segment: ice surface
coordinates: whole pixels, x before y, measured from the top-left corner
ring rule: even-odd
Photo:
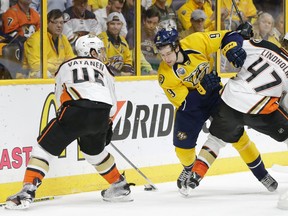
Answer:
[[[175,182],[156,184],[158,191],[144,191],[144,185],[131,187],[134,201],[126,203],[111,203],[103,201],[99,191],[62,196],[53,200],[39,202],[33,203],[29,209],[23,210],[7,210],[1,207],[0,212],[0,216],[23,216],[28,216],[74,215],[89,216],[93,215],[98,216],[108,216],[112,215],[131,216],[160,216],[173,215],[180,216],[184,215],[199,216],[269,216],[288,215],[288,211],[282,210],[276,208],[279,195],[288,190],[288,174],[270,170],[270,174],[278,181],[279,185],[277,192],[268,192],[264,186],[254,178],[251,172],[245,172],[225,175],[213,176],[208,176],[203,179],[199,187],[194,190],[190,198],[183,198],[178,192]]]

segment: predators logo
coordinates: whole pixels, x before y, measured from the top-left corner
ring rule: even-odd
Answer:
[[[204,75],[209,73],[209,62],[205,62],[198,65],[198,66],[189,76],[184,78],[183,81],[186,82],[190,82],[195,86],[201,81],[204,76]]]
[[[187,134],[184,132],[182,132],[178,131],[177,136],[177,137],[179,140],[183,140],[187,139]]]
[[[121,71],[122,67],[123,67],[124,61],[123,57],[119,55],[116,55],[109,58],[109,64],[115,69],[119,71]]]

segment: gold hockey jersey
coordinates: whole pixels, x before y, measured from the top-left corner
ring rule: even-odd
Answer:
[[[194,90],[205,74],[209,74],[213,68],[213,60],[211,54],[215,53],[221,46],[221,42],[223,38],[228,31],[224,30],[225,31],[201,32],[194,33],[185,38],[180,41],[180,46],[184,55],[184,62],[175,64],[171,67],[163,61],[160,64],[158,71],[158,80],[161,87],[164,91],[167,97],[172,104],[177,108],[182,104],[190,90]]]

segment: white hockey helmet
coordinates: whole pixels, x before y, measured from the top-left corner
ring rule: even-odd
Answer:
[[[92,34],[87,34],[87,35],[79,37],[76,42],[75,45],[75,49],[77,53],[78,56],[82,56],[83,57],[87,56],[91,56],[90,51],[92,50],[90,49],[95,49],[99,57],[105,54],[105,49],[103,41],[99,39],[96,35]]]

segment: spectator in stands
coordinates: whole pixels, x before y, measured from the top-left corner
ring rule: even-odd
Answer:
[[[18,0],[16,4],[11,7],[2,15],[3,25],[3,31],[6,35],[7,34],[13,38],[14,40],[16,37],[19,41],[23,42],[28,38],[36,31],[40,28],[40,17],[38,13],[33,9],[29,7],[32,1],[33,0]]]
[[[253,0],[235,0],[235,2],[238,8],[241,15],[243,21],[246,22],[244,21],[254,22],[257,15],[257,10],[253,2]],[[241,24],[239,16],[236,11],[235,7],[233,5],[231,0],[223,0],[222,3],[222,8],[226,8],[229,13],[229,17],[228,15],[225,21],[225,29],[232,30],[237,30],[235,29],[239,26],[240,22]],[[232,11],[232,15],[231,13]]]
[[[258,18],[253,25],[253,30],[254,34],[253,38],[256,39],[261,39],[269,41],[280,47],[280,43],[278,41],[274,32],[274,19],[270,13],[264,12],[258,16]]]
[[[97,36],[103,41],[106,48],[107,55],[109,68],[113,71],[116,76],[126,76],[135,75],[134,70],[132,64],[132,58],[130,50],[127,42],[124,37],[120,36],[120,32],[124,22],[123,17],[119,12],[113,12],[108,15],[107,20],[107,31],[102,33]]]
[[[47,12],[49,12],[54,9],[58,9],[62,11],[62,12],[73,5],[72,0],[47,0]],[[41,10],[41,0],[32,0],[30,7],[34,9],[40,14]]]
[[[73,46],[78,37],[91,33],[96,35],[98,31],[99,33],[99,27],[95,14],[87,10],[86,8],[88,4],[88,0],[73,0],[73,6],[70,7],[64,11],[64,23],[63,34],[65,34],[72,45]]]
[[[166,4],[167,0],[156,0],[155,3],[149,8],[153,8],[159,11],[160,15],[160,18],[159,29],[166,28],[166,29],[170,28],[174,28],[179,32],[183,30],[183,28],[178,18],[177,14],[170,5],[169,8]]]
[[[215,27],[215,17],[212,10],[212,7],[209,1],[201,0],[187,0],[187,2],[180,7],[177,12],[178,16],[179,19],[184,29],[186,30],[190,28],[191,24],[190,20],[192,12],[197,9],[199,9],[203,10],[208,18],[205,22],[205,29],[211,27],[209,26]]]
[[[256,5],[257,11],[259,11],[266,12],[271,14],[274,18],[275,17],[282,12],[283,12],[283,8],[286,7],[282,5],[287,2],[284,0],[253,0],[255,7]]]
[[[127,30],[130,31],[128,30],[134,27],[135,17],[135,9],[134,0],[126,0],[123,7],[122,12],[123,15],[127,24]]]
[[[94,12],[98,9],[105,8],[107,6],[108,2],[108,0],[88,0],[88,5],[87,9],[90,11]]]
[[[275,25],[274,29],[275,35],[277,38],[280,44],[281,37],[282,38],[283,38],[285,34],[284,31],[284,23],[285,25],[284,19],[284,15],[285,14],[281,13],[276,17],[275,21]]]
[[[48,25],[47,34],[48,41],[47,52],[47,60],[48,78],[53,78],[60,64],[61,64],[65,61],[75,57],[71,46],[66,36],[62,34],[64,22],[64,17],[62,12],[58,9],[54,9],[49,12],[47,16]],[[24,58],[23,67],[29,70],[28,78],[41,78],[42,76],[40,69],[41,60],[40,59],[40,31],[38,31],[30,37],[24,44]]]
[[[127,0],[124,5],[123,10],[123,15],[127,23],[128,32],[126,36],[126,40],[128,44],[132,55],[132,59],[134,60],[135,54],[134,55],[135,49],[134,45],[135,35],[135,27],[134,29],[135,23],[135,5],[133,0]],[[141,71],[141,75],[153,75],[157,73],[158,72],[154,70],[149,62],[148,62],[143,54],[142,50],[140,54]],[[145,14],[145,10],[143,6],[141,4],[141,14]],[[142,31],[141,31],[142,33],[144,32]]]
[[[151,65],[153,69],[153,70],[157,71],[161,60],[158,54],[158,52],[154,42],[154,40],[160,20],[160,16],[159,9],[158,11],[155,7],[151,7],[144,13],[143,22],[143,27],[141,33],[141,50],[145,58]]]
[[[101,32],[105,32],[107,29],[107,23],[108,15],[113,12],[117,12],[120,13],[121,19],[123,22],[123,24],[121,30],[120,35],[126,38],[127,32],[128,32],[127,28],[127,24],[125,19],[122,13],[122,11],[124,4],[125,0],[108,0],[108,4],[105,8],[99,9],[95,11],[96,18],[98,21],[100,28],[97,32],[97,35],[101,33]]]
[[[181,32],[180,32],[179,36],[181,39],[193,33],[198,32],[203,32],[205,31],[204,24],[207,17],[204,11],[199,9],[195,9],[191,14],[191,18],[190,20],[191,24],[190,28]]]

